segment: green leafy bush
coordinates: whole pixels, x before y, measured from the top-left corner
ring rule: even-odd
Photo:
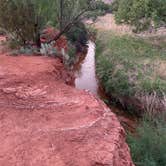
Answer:
[[[120,36],[109,32],[105,32],[103,33],[99,33],[97,41],[96,57],[96,61],[97,75],[99,79],[107,94],[119,99],[122,105],[125,98],[128,98],[136,100],[137,104],[134,101],[133,107],[138,105],[140,109],[142,109],[139,105],[143,107],[144,102],[145,101],[141,100],[141,105],[140,102],[139,96],[145,96],[144,100],[151,100],[147,98],[155,92],[156,96],[160,102],[160,98],[163,99],[163,94],[166,94],[166,79],[162,75],[165,71],[159,73],[157,69],[160,69],[160,65],[161,63],[165,64],[166,60],[166,54],[165,50],[154,45],[147,40],[136,37],[132,37],[127,35]],[[160,103],[158,103],[159,109],[161,108]],[[136,107],[135,108],[132,110],[136,110]]]
[[[108,4],[107,4],[100,0],[97,0],[95,4],[95,9],[99,9],[105,11],[109,11],[111,6]]]
[[[4,29],[0,28],[0,35],[5,35],[6,33],[6,31]]]
[[[4,29],[10,34],[11,38],[16,40],[22,45],[28,45],[28,44],[33,42],[34,43],[39,47],[41,46],[40,37],[40,33],[42,29],[48,22],[48,21],[52,19],[50,11],[54,11],[50,9],[50,5],[51,3],[53,7],[53,0],[49,1],[49,3],[44,0],[39,0],[41,1],[35,0],[9,0],[11,1],[5,0],[1,0],[0,3],[0,27]],[[49,11],[48,13],[48,9],[49,7]],[[47,13],[46,15],[46,11],[47,9]]]
[[[162,26],[166,24],[166,16],[165,18],[166,10],[166,1],[164,0],[115,0],[112,7],[115,12],[115,16],[117,23],[125,23],[133,25],[135,27],[134,31],[137,32],[148,29],[150,26],[155,27]]]
[[[165,116],[161,115],[163,116],[153,117],[153,119],[152,119],[147,116],[145,116],[137,130],[136,134],[138,135],[134,136],[130,134],[128,136],[128,143],[130,147],[133,160],[135,162],[136,166],[165,166],[166,164],[166,127]]]
[[[66,63],[68,64],[66,65],[70,67],[76,62],[77,58],[76,51],[76,47],[72,44],[69,42],[68,45],[69,50],[68,48],[68,54],[69,58]]]
[[[5,0],[1,0],[0,3],[0,26],[11,34],[21,42],[24,43],[28,40],[29,41],[33,39],[34,39],[35,27],[35,9],[31,1],[21,1],[17,0],[13,1],[14,0],[9,1]]]
[[[102,1],[101,0],[97,0],[94,6],[92,11],[88,12],[86,15],[87,18],[90,18],[94,20],[95,21],[99,15],[100,16],[101,16],[107,13],[111,12],[111,5],[107,4],[106,4]]]
[[[10,49],[15,50],[13,49],[18,49],[20,44],[17,40],[12,40],[14,39],[10,40],[6,42]]]
[[[73,26],[66,34],[67,37],[69,41],[71,41],[73,43],[80,43],[82,45],[86,45],[87,43],[88,38],[88,34],[85,26],[82,22],[79,22]]]

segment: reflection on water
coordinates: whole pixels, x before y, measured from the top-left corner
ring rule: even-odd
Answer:
[[[96,77],[95,66],[95,43],[91,41],[89,41],[88,44],[88,51],[86,56],[83,62],[81,62],[75,72],[76,73],[75,78],[75,87],[79,89],[84,89],[88,90],[97,96],[105,100],[108,100],[109,102],[109,99],[101,88],[99,88],[98,83],[98,81]],[[115,107],[113,107],[109,105],[109,106],[111,109],[117,116],[119,120],[123,126],[127,131],[134,132],[136,127],[137,121],[134,117],[130,118],[128,114],[126,114],[124,110],[123,112],[122,110]]]
[[[95,43],[91,41],[88,41],[88,51],[86,56],[80,67],[80,69],[76,71],[75,87],[79,89],[85,89],[91,91],[92,93],[97,95],[98,85],[96,77],[95,68]]]

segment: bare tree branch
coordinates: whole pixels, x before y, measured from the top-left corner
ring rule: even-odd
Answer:
[[[48,44],[52,42],[53,41],[57,41],[62,35],[70,30],[72,26],[76,24],[79,20],[82,15],[89,10],[87,9],[86,9],[82,11],[74,18],[73,19],[73,20],[68,23],[55,37],[47,42]]]

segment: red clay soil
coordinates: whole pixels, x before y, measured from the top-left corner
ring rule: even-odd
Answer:
[[[59,59],[55,59],[46,57],[22,56],[12,57],[2,53],[0,56],[0,166],[133,166],[128,146],[125,142],[125,133],[115,115],[109,110],[104,103],[88,92],[77,90],[73,87],[66,85],[66,76],[69,76],[65,71],[63,66]]]

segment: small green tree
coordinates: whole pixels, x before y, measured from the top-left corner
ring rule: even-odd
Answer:
[[[42,0],[0,0],[0,27],[4,29],[14,36],[19,42],[25,45],[27,42],[32,41],[36,42],[37,47],[41,47],[40,38],[40,32],[48,23],[53,25],[60,30],[54,39],[50,39],[47,43],[58,40],[62,35],[66,33],[82,19],[84,14],[88,11],[92,9],[92,7],[96,0]]]
[[[79,21],[81,17],[83,17],[84,14],[88,11],[92,9],[92,2],[94,2],[94,0],[56,0],[57,2],[57,9],[56,7],[57,18],[59,18],[59,27],[61,31],[62,31],[65,26],[70,22],[71,22],[75,23],[78,19]]]
[[[53,19],[54,14],[53,13],[55,6],[54,0],[44,1],[46,0],[1,0],[0,3],[0,27],[4,29],[9,33],[22,44],[26,45],[25,44],[30,41],[34,41],[39,48],[41,46],[40,39],[40,32],[45,25],[50,22],[54,20],[54,25],[56,19]]]
[[[166,25],[166,0],[116,0],[113,4],[113,5],[115,12],[115,16],[117,23],[126,23],[131,25],[135,27],[135,31],[137,32],[148,29],[151,25],[156,28],[157,27],[161,26]]]
[[[20,3],[17,1],[12,1],[14,0],[9,1],[5,0],[1,0],[0,3],[0,25],[3,29],[7,30],[10,34],[19,40],[20,42],[26,44],[24,43],[28,40],[32,40],[34,38],[34,34],[35,16],[34,8],[30,1],[22,1],[22,3]]]
[[[87,12],[94,9],[95,8],[96,0],[55,0],[57,5],[56,4],[55,14],[56,12],[56,17],[55,17],[58,21],[58,27],[60,31],[55,38],[49,41],[50,42],[52,42],[52,40],[58,40],[61,36],[62,35],[68,33],[71,29],[72,28],[77,24],[85,17]]]

